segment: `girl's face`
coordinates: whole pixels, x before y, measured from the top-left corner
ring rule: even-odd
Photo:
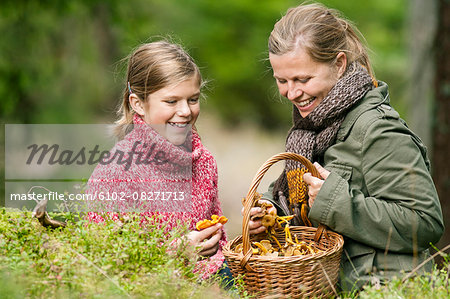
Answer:
[[[200,98],[200,89],[197,76],[177,84],[170,85],[155,92],[150,94],[143,106],[144,115],[142,115],[145,122],[150,125],[162,136],[175,145],[180,145],[184,143],[187,135],[191,128],[195,123],[200,111],[199,96]]]
[[[281,95],[289,99],[297,108],[301,116],[304,118],[314,110],[326,96],[344,72],[346,67],[346,55],[340,51],[334,63],[325,63],[314,61],[306,51],[298,47],[297,49],[282,55],[269,54],[269,58],[273,71],[273,75],[276,80],[279,91]]]

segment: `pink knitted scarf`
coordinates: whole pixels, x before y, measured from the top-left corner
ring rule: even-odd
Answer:
[[[126,200],[118,201],[100,202],[104,211],[113,212],[119,212],[140,211],[143,215],[152,216],[158,215],[162,218],[168,232],[174,228],[180,223],[187,223],[189,230],[195,230],[195,223],[201,220],[209,218],[214,214],[222,215],[220,204],[218,200],[218,180],[216,163],[212,155],[202,144],[199,136],[196,131],[192,130],[191,138],[186,139],[192,142],[192,147],[186,143],[181,146],[175,146],[159,134],[144,122],[140,116],[135,115],[133,121],[135,125],[133,130],[112,148],[110,156],[119,150],[128,154],[134,149],[134,153],[147,152],[152,147],[151,155],[148,156],[148,161],[158,161],[162,163],[136,163],[138,159],[144,160],[144,155],[135,154],[128,171],[125,164],[112,163],[108,165],[98,165],[89,179],[87,193],[99,195],[101,191],[111,194],[128,194]],[[186,200],[184,206],[172,200],[161,200],[143,204],[139,197],[143,194],[155,196],[155,192],[174,192],[177,186],[182,186],[182,191],[186,191],[185,199],[190,192],[190,201]],[[220,248],[218,253],[208,259],[198,262],[198,267],[205,277],[214,272],[222,265],[224,258]],[[103,219],[99,213],[90,212],[89,217],[93,221],[102,223]],[[226,243],[226,235],[224,230],[220,244],[221,249]],[[137,200],[133,199],[133,194]]]

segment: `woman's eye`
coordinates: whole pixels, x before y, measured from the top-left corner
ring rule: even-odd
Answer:
[[[309,76],[308,78],[297,79],[295,80],[301,83],[306,83],[311,79]]]

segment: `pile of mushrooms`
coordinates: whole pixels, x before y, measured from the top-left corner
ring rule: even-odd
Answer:
[[[305,241],[299,240],[296,234],[292,235],[290,228],[289,222],[295,215],[285,216],[277,216],[274,208],[272,210],[273,205],[264,201],[260,202],[261,194],[256,193],[255,197],[257,198],[255,206],[262,208],[262,212],[256,214],[251,217],[251,221],[255,221],[261,218],[262,225],[266,227],[266,231],[262,233],[267,235],[268,237],[258,242],[251,242],[251,247],[253,255],[268,256],[276,257],[281,256],[287,257],[294,256],[298,256],[310,254],[315,254],[321,251],[315,244],[313,241],[306,243]],[[275,230],[281,228],[285,231],[285,242],[283,246],[276,237]],[[234,248],[234,252],[239,253],[243,253],[243,246],[241,242]]]

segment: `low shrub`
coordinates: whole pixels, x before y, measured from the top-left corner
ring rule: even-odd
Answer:
[[[121,223],[110,220],[100,224],[91,223],[73,214],[59,214],[50,216],[68,219],[66,228],[50,229],[45,228],[27,211],[12,211],[0,207],[0,294],[9,298],[38,297],[49,297],[122,298],[126,297],[141,298],[203,298],[211,296],[215,298],[225,298],[229,295],[223,291],[214,280],[201,282],[197,274],[193,273],[194,262],[187,253],[186,246],[182,245],[168,254],[169,245],[172,240],[185,232],[181,229],[173,232],[169,238],[161,225],[157,225],[155,219],[149,219],[144,226],[139,216]]]

